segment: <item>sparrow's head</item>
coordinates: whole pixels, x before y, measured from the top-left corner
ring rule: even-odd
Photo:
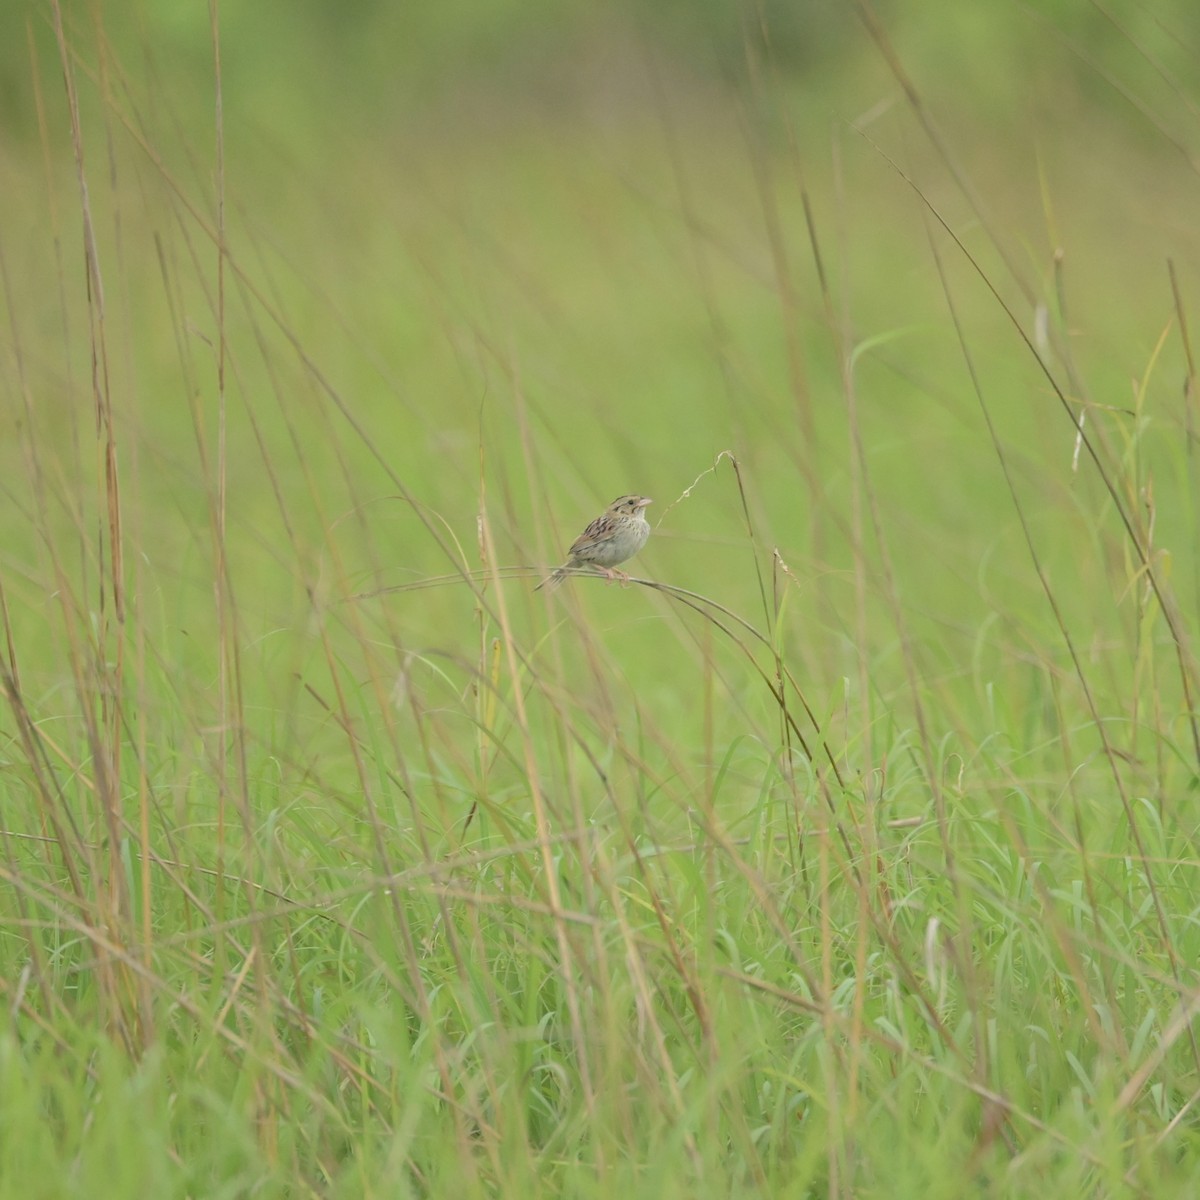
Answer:
[[[625,495],[614,501],[610,506],[608,511],[614,514],[626,516],[636,516],[641,514],[642,510],[653,502],[651,498],[635,495]]]

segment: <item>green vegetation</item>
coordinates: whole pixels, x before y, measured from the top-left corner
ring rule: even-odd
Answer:
[[[286,5],[77,5],[35,2],[1,50],[6,217],[0,229],[3,523],[0,527],[0,1196],[304,1197],[1194,1197],[1200,1187],[1200,581],[1196,387],[1198,102],[1191,9],[956,6],[721,5],[488,6]],[[587,578],[533,593],[587,519],[629,490],[653,496],[655,533],[625,589]]]

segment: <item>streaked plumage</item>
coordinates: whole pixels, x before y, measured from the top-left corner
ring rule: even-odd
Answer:
[[[650,534],[650,528],[643,511],[652,502],[650,498],[627,494],[614,501],[604,513],[591,522],[569,549],[567,562],[534,590],[549,585],[554,588],[569,574],[582,568],[597,567],[611,580],[618,577],[629,578],[614,567],[634,556],[645,544]]]

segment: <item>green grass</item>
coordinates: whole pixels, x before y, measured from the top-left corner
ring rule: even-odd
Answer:
[[[66,21],[61,43],[80,102],[74,146],[51,9],[37,8],[20,93],[44,120],[8,146],[3,282],[0,815],[0,1196],[367,1196],[1192,1197],[1200,1185],[1198,613],[1195,329],[1194,100],[1165,68],[1150,87],[1132,35],[1102,44],[1113,92],[1136,87],[1144,119],[1111,123],[1094,95],[1069,103],[1065,62],[1038,42],[1039,76],[1001,128],[995,82],[959,103],[928,82],[913,13],[894,18],[917,91],[905,97],[866,28],[843,34],[843,69],[753,70],[720,84],[611,15],[577,81],[541,91],[483,75],[395,118],[281,90],[279,62],[256,93],[240,41],[214,123],[211,52]],[[600,506],[628,489],[654,495],[656,532],[625,589],[577,579],[552,594],[531,589]]]

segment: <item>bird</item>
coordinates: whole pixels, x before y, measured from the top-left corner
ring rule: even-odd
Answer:
[[[619,497],[601,515],[591,522],[568,550],[568,561],[533,590],[540,590],[543,586],[557,587],[567,575],[582,567],[597,567],[611,580],[618,577],[628,582],[628,575],[615,569],[617,565],[633,557],[645,544],[651,531],[643,510],[653,502],[650,498],[632,494]]]

